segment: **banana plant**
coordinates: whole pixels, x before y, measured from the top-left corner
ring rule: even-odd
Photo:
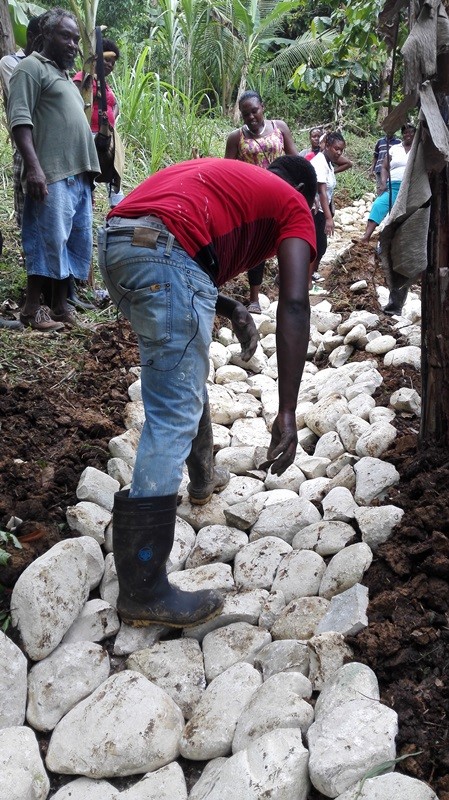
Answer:
[[[80,33],[81,40],[81,44],[80,48],[83,62],[82,68],[83,74],[83,79],[80,89],[84,104],[86,116],[90,124],[92,112],[93,92],[93,81],[95,74],[96,50],[95,27],[99,0],[70,0],[70,9],[76,18]]]

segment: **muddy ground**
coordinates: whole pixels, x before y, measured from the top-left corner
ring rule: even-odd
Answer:
[[[370,591],[369,628],[350,641],[356,658],[370,665],[379,677],[382,701],[399,713],[398,755],[421,752],[398,763],[397,770],[428,782],[443,800],[449,800],[449,749],[447,740],[449,701],[449,452],[418,452],[418,422],[416,417],[403,415],[397,418],[398,437],[386,457],[401,473],[401,483],[391,491],[389,500],[406,511],[400,526],[389,542],[380,547],[364,580]],[[58,358],[40,358],[36,369],[36,334],[14,334],[14,366],[0,358],[0,420],[2,436],[0,454],[0,525],[3,530],[12,514],[24,520],[22,531],[32,539],[19,551],[11,547],[12,556],[6,567],[0,567],[1,599],[0,611],[7,612],[9,595],[19,572],[59,539],[70,535],[65,522],[65,509],[76,502],[75,490],[82,470],[88,465],[106,470],[109,438],[123,431],[122,416],[127,399],[127,386],[135,379],[128,370],[139,362],[134,336],[125,322],[100,324],[94,333],[83,333],[74,362],[68,361],[64,338],[77,334],[63,334]],[[379,312],[374,286],[384,282],[372,250],[356,245],[345,259],[327,271],[323,286],[329,291],[334,309],[347,314],[356,307]],[[380,367],[385,381],[376,394],[377,403],[387,404],[391,393],[401,386],[412,386],[420,391],[415,371]],[[368,289],[356,297],[348,291],[349,285],[360,278],[367,279]],[[239,280],[231,289],[244,300],[247,293],[246,280]],[[267,271],[265,291],[274,296],[273,269]],[[381,315],[381,331],[391,332],[391,320]],[[2,333],[0,347],[8,347],[8,335]]]

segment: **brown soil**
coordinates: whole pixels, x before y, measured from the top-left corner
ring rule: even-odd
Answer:
[[[386,457],[400,470],[401,482],[390,494],[389,500],[406,511],[401,524],[389,541],[378,549],[365,581],[370,590],[369,627],[350,642],[356,658],[370,665],[379,677],[382,701],[399,713],[398,756],[421,752],[398,763],[397,770],[428,782],[443,800],[449,800],[449,750],[447,741],[449,702],[449,513],[449,454],[445,451],[420,453],[417,444],[418,423],[415,417],[403,414],[396,419],[399,435]],[[122,418],[129,384],[134,380],[128,368],[139,363],[135,340],[126,322],[103,325],[86,337],[83,358],[71,374],[61,352],[60,361],[41,366],[39,376],[17,382],[10,370],[0,374],[1,473],[0,524],[3,529],[12,514],[24,520],[27,532],[39,529],[43,536],[24,545],[23,552],[11,548],[12,558],[0,571],[0,582],[8,589],[2,594],[3,610],[8,608],[8,597],[15,580],[28,563],[60,539],[70,535],[65,522],[65,508],[76,502],[75,490],[82,470],[88,465],[106,469],[109,438],[123,431]],[[371,250],[356,245],[349,256],[327,272],[323,286],[329,291],[334,310],[347,314],[356,307],[379,312],[373,281],[384,282]],[[377,404],[387,404],[391,393],[402,385],[420,389],[418,376],[410,369],[388,371],[380,367],[385,381],[376,394]],[[348,291],[349,284],[365,277],[369,288],[357,297]],[[242,299],[247,296],[247,281],[241,279],[227,289]],[[267,270],[268,292],[274,297],[273,268]],[[381,330],[392,333],[391,321],[382,315]],[[33,340],[25,337],[24,355],[33,348]]]

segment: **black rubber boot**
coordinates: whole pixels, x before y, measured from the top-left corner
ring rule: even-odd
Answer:
[[[223,599],[217,592],[210,590],[187,592],[172,586],[168,581],[166,563],[173,545],[177,503],[177,494],[161,497],[129,498],[127,490],[115,493],[113,517],[113,550],[119,586],[117,610],[123,622],[134,627],[140,627],[156,624],[178,628],[189,627],[208,620],[217,615],[222,608]]]
[[[190,481],[187,486],[190,502],[195,505],[204,505],[209,501],[213,493],[223,490],[229,482],[230,478],[229,470],[224,467],[214,467],[213,458],[213,436],[209,400],[207,399],[203,407],[203,411],[196,436],[192,443],[192,449],[186,461]]]
[[[92,310],[96,307],[91,303],[87,301],[80,298],[77,292],[77,288],[75,280],[72,275],[68,279],[69,282],[68,287],[67,302],[76,308],[83,310]]]
[[[389,300],[387,304],[383,309],[383,312],[388,315],[401,315],[403,306],[406,300],[408,292],[408,286],[403,288],[393,289],[390,292]]]

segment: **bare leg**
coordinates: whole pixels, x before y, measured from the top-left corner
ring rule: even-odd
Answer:
[[[364,234],[360,241],[362,243],[367,243],[370,239],[372,235],[377,227],[377,223],[371,220],[368,220],[366,227],[365,233]]]

